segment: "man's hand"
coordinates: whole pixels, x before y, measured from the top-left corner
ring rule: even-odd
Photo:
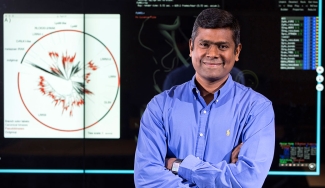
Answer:
[[[175,158],[165,158],[165,167],[169,170],[173,169],[172,168],[173,162],[177,159]]]
[[[236,163],[238,159],[238,155],[243,144],[244,143],[239,144],[232,152],[231,159],[231,163]]]

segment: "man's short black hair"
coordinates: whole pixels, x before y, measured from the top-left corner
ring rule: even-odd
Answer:
[[[198,26],[199,27],[207,29],[210,28],[210,29],[223,28],[228,28],[233,31],[233,39],[235,43],[235,50],[240,43],[240,28],[238,20],[230,13],[224,10],[214,8],[210,8],[202,11],[197,17],[194,23],[194,24],[191,37],[193,43],[197,35]]]

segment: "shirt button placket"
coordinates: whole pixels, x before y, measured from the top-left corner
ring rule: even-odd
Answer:
[[[201,119],[199,131],[199,135],[198,146],[197,150],[196,155],[199,159],[203,159],[203,157],[205,149],[205,137],[204,132],[206,129],[207,118],[208,116],[207,117],[208,111],[205,109],[204,108],[201,112]]]

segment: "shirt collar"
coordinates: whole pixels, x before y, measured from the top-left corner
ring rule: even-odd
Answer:
[[[234,82],[230,73],[226,82],[214,95],[215,95],[215,99],[218,98],[223,98],[234,85]],[[191,91],[195,92],[196,94],[198,90],[198,89],[195,83],[195,75],[194,75],[191,80],[190,83],[190,87]]]

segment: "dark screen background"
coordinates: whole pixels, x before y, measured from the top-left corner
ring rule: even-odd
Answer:
[[[133,170],[133,165],[136,142],[141,114],[152,97],[165,89],[164,85],[167,77],[176,70],[183,70],[179,76],[184,80],[191,79],[193,72],[190,66],[184,69],[184,65],[190,65],[188,41],[196,15],[200,12],[203,8],[142,8],[136,7],[136,1],[100,0],[60,0],[52,1],[29,0],[21,1],[3,0],[0,4],[0,10],[1,16],[5,13],[78,13],[85,14],[90,13],[103,14],[116,13],[121,15],[121,70],[121,139],[106,140],[102,139],[7,139],[3,138],[3,125],[0,129],[0,169],[88,169]],[[316,72],[312,70],[280,70],[281,16],[317,16],[312,13],[283,13],[278,10],[278,1],[259,1],[255,0],[245,1],[237,1],[233,0],[223,1],[219,0],[213,2],[236,16],[241,26],[241,42],[243,46],[240,56],[240,60],[234,65],[238,71],[244,73],[244,85],[251,87],[271,100],[275,109],[276,137],[276,149],[271,171],[310,171],[306,168],[285,168],[278,165],[280,156],[283,152],[279,146],[279,142],[316,142]],[[28,187],[37,187],[56,185],[60,187],[133,187],[133,174],[42,174],[0,173],[1,182],[6,179],[4,186],[11,187],[21,186]],[[285,182],[279,188],[288,185],[307,186],[305,177],[297,179],[294,177],[272,176],[267,178],[265,188],[276,182]],[[162,35],[162,29],[175,39],[170,41]],[[166,29],[166,25],[174,26],[177,19],[179,26],[175,29]],[[3,41],[0,50],[0,59],[3,59]],[[179,0],[178,3],[196,3],[196,1],[185,1]],[[3,91],[0,95],[0,105],[3,106]],[[1,24],[0,35],[3,36],[3,24]],[[152,16],[149,20],[140,16]],[[211,4],[210,0],[200,2]],[[3,76],[0,81],[3,89]],[[4,65],[0,65],[1,73]],[[0,116],[3,121],[3,111]],[[160,28],[163,24],[165,29]],[[179,52],[175,52],[176,47]]]

